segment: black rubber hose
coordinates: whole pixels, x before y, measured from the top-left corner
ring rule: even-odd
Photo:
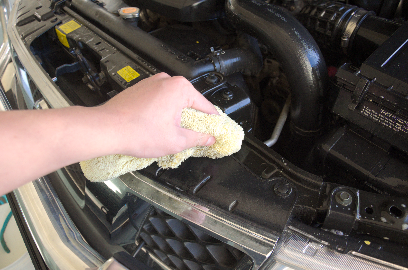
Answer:
[[[92,31],[105,40],[113,46],[129,57],[141,66],[142,66],[150,73],[154,74],[158,73],[158,70],[154,67],[148,66],[145,61],[140,57],[134,53],[121,43],[104,32],[94,25],[87,21],[87,20],[71,9],[67,7],[63,7],[64,12],[65,12],[69,15],[74,18],[83,25],[90,29]]]
[[[382,5],[379,13],[378,16],[382,18],[393,19],[394,19],[395,14],[399,4],[400,4],[400,0],[384,0],[382,3]]]
[[[254,0],[227,0],[226,9],[227,18],[237,29],[257,38],[261,42],[265,44],[281,64],[290,84],[292,94],[291,115],[291,125],[294,131],[303,136],[312,136],[318,133],[321,128],[322,120],[322,100],[324,95],[327,72],[325,61],[315,41],[309,33],[290,13],[279,7]]]
[[[173,75],[180,75],[190,79],[202,74],[209,72],[214,71],[214,67],[209,59],[196,61],[173,48],[170,47],[151,35],[125,21],[121,18],[109,12],[103,8],[88,0],[72,0],[71,7],[76,9],[79,12],[95,23],[107,33],[120,39],[127,46],[134,49],[141,56],[161,70]]]
[[[216,71],[226,76],[237,72],[241,73],[245,75],[257,75],[261,71],[263,63],[262,56],[259,46],[256,39],[246,34],[242,34],[238,36],[238,48],[234,48],[224,51],[214,53],[208,56],[211,60],[213,64]]]
[[[72,0],[71,6],[91,20],[108,33],[119,38],[126,43],[126,45],[136,50],[143,57],[150,61],[161,70],[167,72],[171,75],[180,75],[190,79],[202,74],[213,71],[217,71],[227,75],[237,72],[241,72],[247,75],[254,75],[258,73],[262,66],[262,58],[256,40],[248,36],[242,36],[239,40],[240,48],[236,48],[225,51],[217,57],[210,60],[210,58],[196,61],[173,48],[165,44],[158,39],[129,23],[92,2],[88,0]]]

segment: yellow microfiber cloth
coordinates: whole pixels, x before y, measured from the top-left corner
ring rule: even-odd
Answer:
[[[138,158],[119,154],[100,157],[85,161],[79,162],[86,178],[92,181],[105,181],[119,176],[129,172],[142,169],[157,161],[159,166],[163,168],[176,168],[185,160],[190,157],[200,157],[219,158],[230,155],[239,151],[241,147],[244,136],[243,128],[219,109],[217,106],[216,108],[220,115],[212,115],[201,112],[191,108],[187,108],[183,109],[181,117],[181,127],[203,133],[210,134],[215,137],[216,141],[212,146],[197,146],[183,151],[179,153],[157,158]]]

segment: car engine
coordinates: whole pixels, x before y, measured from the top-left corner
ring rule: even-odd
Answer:
[[[17,24],[31,51],[58,88],[74,105],[96,106],[105,102],[124,89],[161,71],[174,76],[184,76],[210,101],[221,109],[244,128],[246,135],[242,150],[230,158],[215,160],[186,161],[180,169],[163,171],[152,165],[139,173],[165,185],[209,203],[272,232],[281,232],[288,226],[301,227],[308,235],[323,237],[330,247],[339,252],[358,251],[394,264],[407,266],[406,257],[408,245],[408,95],[408,0],[341,1],[309,0],[190,0],[82,0],[60,1],[53,0],[45,7],[35,1],[19,8]],[[161,209],[127,201],[127,207],[149,219],[135,219],[132,226],[138,228],[130,242],[122,236],[114,238],[123,231],[111,229],[111,238],[132,252],[136,249],[134,238],[138,239],[168,266],[175,269],[235,269],[243,260],[245,253],[205,234],[193,226],[181,224]],[[65,168],[79,190],[101,194],[96,201],[103,206],[106,217],[101,218],[108,228],[118,228],[124,203],[117,201],[114,193],[101,189],[100,185],[83,179],[78,164]],[[34,101],[42,98],[41,89],[31,88]],[[192,243],[194,233],[208,254]],[[47,27],[41,28],[39,22],[46,22]]]

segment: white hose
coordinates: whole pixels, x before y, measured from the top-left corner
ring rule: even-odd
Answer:
[[[274,145],[278,140],[280,136],[282,130],[286,121],[289,111],[291,100],[290,95],[287,99],[280,115],[277,122],[270,139],[264,142],[268,147],[270,147]]]

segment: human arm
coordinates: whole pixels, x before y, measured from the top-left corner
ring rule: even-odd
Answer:
[[[77,106],[67,108],[38,111],[13,111],[0,113],[0,136],[4,144],[0,158],[0,195],[28,182],[62,167],[79,161],[110,154],[122,154],[140,157],[157,157],[175,153],[197,145],[210,145],[215,142],[214,138],[208,135],[180,128],[181,110],[187,106],[211,114],[218,114],[213,105],[197,91],[192,86],[187,80],[181,77],[171,77],[166,74],[162,73],[144,80],[119,94],[102,106],[90,108]]]

